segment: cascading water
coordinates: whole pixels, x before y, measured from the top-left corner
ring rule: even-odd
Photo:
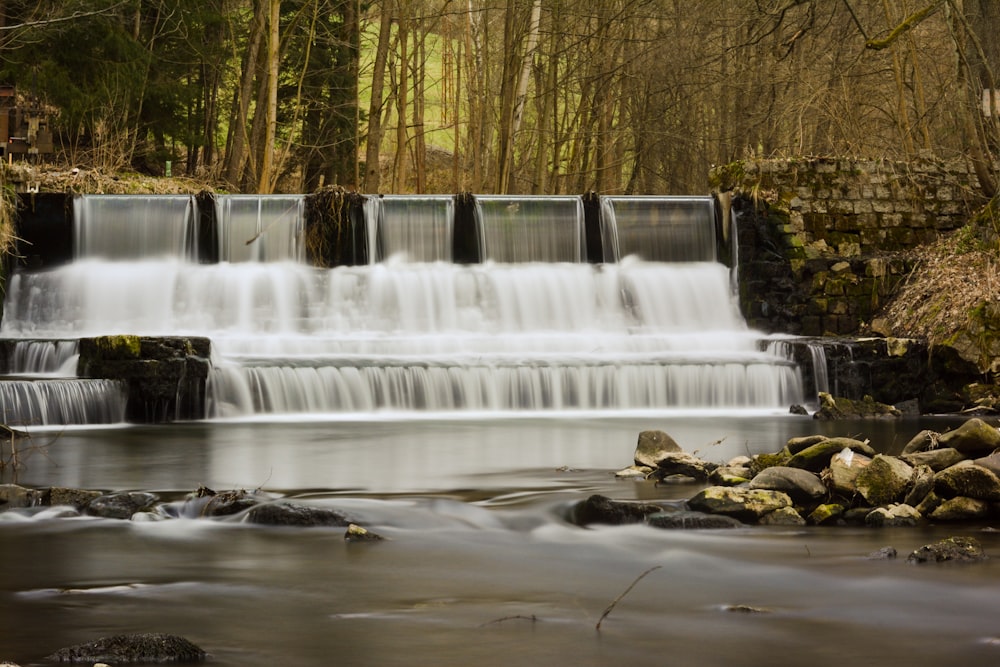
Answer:
[[[660,211],[675,204],[666,198],[614,198],[611,225],[621,262],[587,264],[582,202],[576,197],[477,197],[485,262],[460,265],[447,260],[455,213],[449,197],[385,197],[367,206],[371,265],[317,269],[302,262],[302,197],[220,197],[216,210],[220,263],[199,265],[187,249],[169,257],[108,260],[96,249],[74,263],[43,273],[16,273],[9,288],[2,332],[7,337],[65,338],[101,334],[202,335],[212,338],[214,369],[209,381],[207,414],[221,419],[259,414],[488,411],[507,412],[697,409],[781,409],[801,400],[802,384],[796,365],[782,356],[759,349],[759,335],[747,329],[735,305],[727,267],[715,260],[714,218],[704,199],[681,200],[681,212]],[[652,261],[632,255],[662,222],[682,248],[669,250],[679,261]],[[695,232],[697,213],[709,232]]]

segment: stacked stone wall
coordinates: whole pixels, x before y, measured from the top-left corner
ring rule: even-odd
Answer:
[[[924,159],[906,163],[885,160],[817,158],[741,161],[715,170],[711,176],[714,189],[733,193],[740,253],[741,306],[751,326],[767,331],[807,335],[853,335],[864,331],[879,307],[913,268],[912,250],[964,225],[973,210],[985,203],[975,188],[975,176],[968,167]]]

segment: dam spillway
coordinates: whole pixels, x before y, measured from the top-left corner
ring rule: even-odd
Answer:
[[[500,412],[510,414],[639,410],[779,410],[803,400],[801,375],[795,363],[762,347],[760,333],[748,330],[736,306],[715,200],[709,197],[618,197],[587,201],[580,197],[416,196],[358,197],[339,213],[337,233],[363,246],[351,260],[323,268],[310,263],[306,196],[216,195],[208,205],[194,196],[81,196],[74,199],[73,251],[68,260],[18,268],[9,281],[0,336],[16,345],[40,346],[86,337],[120,335],[209,338],[212,362],[204,394],[204,416],[221,419],[284,415]]]

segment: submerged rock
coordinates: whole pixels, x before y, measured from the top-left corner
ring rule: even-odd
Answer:
[[[134,514],[150,507],[159,500],[155,494],[144,492],[123,492],[98,496],[89,502],[86,508],[87,514],[104,518],[123,519],[129,519]]]
[[[741,527],[745,525],[735,518],[723,515],[700,512],[683,510],[674,512],[661,512],[647,516],[646,521],[650,526],[667,529],[727,529]]]
[[[912,563],[941,562],[951,561],[960,562],[978,562],[988,558],[980,543],[976,539],[969,537],[950,537],[931,544],[925,545],[914,551],[907,557],[907,562]]]
[[[97,663],[102,662],[116,665],[134,663],[200,662],[206,659],[206,652],[183,637],[165,634],[154,633],[117,635],[61,649],[45,659],[51,661],[73,663]]]
[[[275,526],[314,527],[345,527],[354,522],[344,514],[336,510],[306,506],[283,502],[270,502],[256,505],[246,513],[246,521],[255,524]]]
[[[384,540],[385,538],[378,534],[368,530],[363,527],[353,523],[348,526],[344,537],[345,541],[352,542],[371,542]]]
[[[663,508],[657,505],[642,503],[616,501],[601,495],[595,494],[573,506],[569,513],[568,520],[572,523],[579,526],[586,526],[592,524],[599,524],[620,525],[643,522],[647,516],[661,512]]]
[[[894,559],[898,556],[897,551],[893,546],[886,546],[868,554],[868,560],[887,560]]]

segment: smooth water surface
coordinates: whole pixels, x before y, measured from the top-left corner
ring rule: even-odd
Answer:
[[[254,489],[349,513],[357,522],[389,539],[374,544],[345,543],[343,528],[268,528],[230,520],[174,519],[153,522],[54,517],[55,511],[0,513],[0,657],[30,664],[63,646],[124,632],[166,632],[185,636],[211,653],[210,665],[251,667],[269,665],[766,665],[993,665],[1000,657],[1000,596],[995,595],[1000,569],[995,560],[966,567],[906,565],[905,554],[955,529],[749,528],[727,531],[667,531],[642,526],[577,528],[564,520],[568,507],[596,492],[620,499],[680,502],[700,487],[616,480],[612,472],[630,463],[639,430],[662,427],[690,451],[717,462],[742,453],[775,450],[790,436],[811,433],[863,435],[884,451],[897,450],[919,428],[947,429],[950,422],[825,423],[780,414],[635,414],[614,417],[597,414],[517,417],[429,415],[415,420],[387,414],[379,418],[189,423],[170,426],[48,430],[34,433],[17,480],[22,483],[156,491],[164,501],[178,501],[197,486]],[[616,606],[596,631],[601,614],[640,574],[656,566]],[[973,528],[989,554],[1000,554],[1000,536]],[[871,561],[866,555],[887,544],[898,548],[900,559]],[[755,607],[759,613],[732,611],[734,604]]]

